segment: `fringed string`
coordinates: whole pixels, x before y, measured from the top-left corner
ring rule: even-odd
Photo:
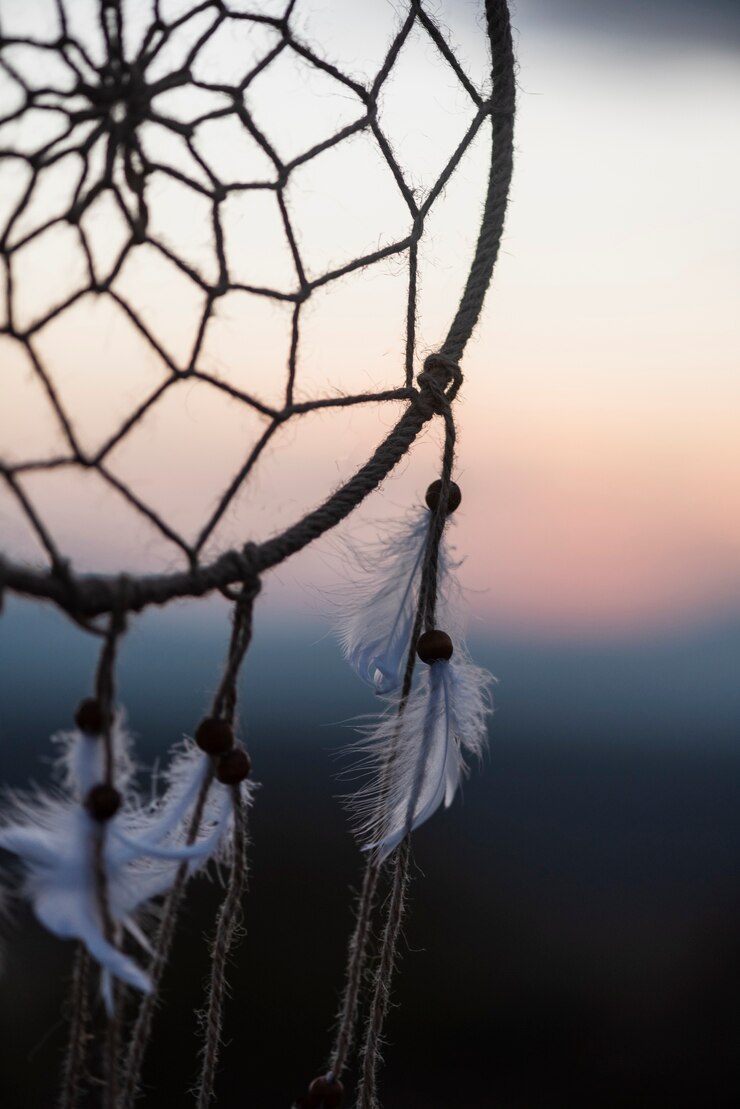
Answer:
[[[237,936],[241,920],[241,902],[246,883],[247,866],[246,853],[247,842],[246,815],[239,785],[233,788],[234,804],[233,853],[226,895],[219,913],[212,950],[211,975],[204,1012],[204,1041],[202,1051],[202,1062],[196,1096],[197,1109],[208,1109],[213,1100],[215,1075],[221,1044],[222,1014],[226,988],[226,964],[229,952]],[[227,662],[222,680],[213,702],[213,715],[221,717],[233,726],[237,699],[237,684],[240,667],[251,640],[253,604],[260,585],[249,582],[244,585],[235,603],[232,633]]]
[[[407,836],[394,853],[392,860],[393,878],[373,984],[373,988],[361,1052],[362,1065],[358,1092],[357,1109],[379,1109],[377,1094],[377,1076],[381,1059],[382,1034],[390,1002],[392,977],[398,958],[398,945],[406,903],[411,851],[410,837]]]
[[[365,869],[362,888],[357,903],[355,926],[349,942],[346,974],[336,1035],[330,1058],[330,1070],[337,1078],[341,1077],[347,1065],[354,1039],[362,980],[367,962],[371,922],[375,905],[380,867],[371,859]]]
[[[159,999],[162,978],[169,959],[188,876],[188,864],[184,861],[178,869],[174,883],[165,900],[158,930],[153,946],[154,954],[148,969],[151,983],[151,991],[141,997],[131,1032],[128,1052],[123,1069],[123,1080],[120,1103],[120,1109],[132,1109],[137,1096],[145,1054],[150,1041],[153,1018]],[[202,784],[189,825],[186,843],[191,846],[195,841],[201,824],[208,795],[215,773],[211,767]]]
[[[113,978],[111,985],[112,1003],[112,1011],[108,1017],[106,1025],[103,1055],[103,1072],[104,1076],[103,1099],[103,1109],[117,1109],[118,1104],[119,1072],[119,1058],[121,1031],[121,1024],[123,997],[123,985]]]
[[[126,624],[125,616],[120,610],[111,615],[109,627],[101,653],[96,678],[96,695],[103,725],[101,740],[104,746],[104,785],[115,789],[113,731],[116,692],[115,671],[118,649]],[[119,1068],[118,1064],[122,995],[122,989],[113,978],[111,984],[112,1007],[107,1015],[103,1051],[103,1109],[117,1109]],[[98,821],[93,842],[93,863],[99,911],[106,940],[114,946],[118,938],[110,909],[108,890],[108,880],[105,859],[106,821]]]
[[[59,1109],[74,1109],[78,1104],[87,1075],[86,1061],[89,1036],[89,1006],[90,958],[83,944],[79,942],[75,958],[67,1006],[69,1014],[69,1032],[58,1105]]]
[[[212,948],[212,963],[210,985],[203,1017],[204,1041],[202,1053],[202,1064],[197,1093],[197,1109],[208,1109],[214,1097],[214,1083],[221,1041],[223,1018],[223,1006],[226,993],[226,965],[230,950],[238,934],[242,918],[242,896],[246,885],[247,867],[246,849],[248,844],[245,807],[238,786],[233,788],[234,812],[233,839],[233,855],[227,892],[218,915],[215,936]]]
[[[210,1072],[210,1100],[220,1044],[221,1011],[226,990],[225,969],[227,955],[239,926],[240,906],[246,878],[246,816],[239,789],[234,787],[233,857],[226,896],[219,914],[213,949],[213,963],[204,1024],[206,1040],[203,1050],[203,1070]],[[164,903],[159,929],[154,945],[155,954],[150,967],[151,992],[141,998],[132,1030],[126,1062],[119,1109],[133,1109],[139,1086],[164,972],[170,955],[188,876],[188,865],[185,861],[179,868],[175,881]],[[244,584],[236,598],[228,653],[223,675],[213,699],[211,714],[233,724],[236,707],[238,673],[251,640],[253,603],[260,589],[259,579]],[[199,793],[188,830],[187,843],[192,844],[196,840],[215,773],[215,759],[212,764]],[[202,1101],[203,1089],[208,1089],[208,1073],[200,1076],[196,1098],[199,1106],[210,1103]]]

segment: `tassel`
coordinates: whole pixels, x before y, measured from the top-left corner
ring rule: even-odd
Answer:
[[[84,802],[102,780],[103,745],[97,737],[79,731],[57,737],[63,749],[59,764],[63,790],[55,795],[37,792],[11,797],[9,818],[0,829],[0,846],[20,857],[25,867],[25,892],[40,923],[60,938],[78,938],[102,968],[102,992],[110,1012],[112,1005],[112,976],[146,993],[150,988],[150,978],[106,936],[101,916],[96,875],[96,850],[102,830],[100,814],[93,815]],[[200,841],[186,845],[186,815],[192,810],[209,770],[209,759],[189,743],[174,758],[165,797],[144,809],[137,805],[130,784],[132,766],[128,753],[130,742],[119,716],[112,729],[119,793],[112,791],[122,806],[105,820],[101,855],[110,918],[119,936],[125,928],[144,949],[149,946],[134,917],[148,901],[170,889],[183,860],[192,874],[216,854],[233,817],[233,798],[229,788],[218,788],[207,804],[202,825],[210,828]]]
[[[442,804],[450,806],[466,769],[465,755],[481,756],[486,740],[486,720],[491,710],[489,688],[491,676],[471,661],[464,648],[459,648],[454,659],[435,658],[411,692],[401,714],[395,704],[368,732],[358,748],[369,756],[363,767],[374,771],[374,779],[350,802],[356,813],[359,837],[366,842],[363,849],[374,852],[376,863],[381,863],[407,835],[429,819]],[[421,637],[420,648],[426,636],[447,636],[439,632],[430,632]]]
[[[357,675],[383,697],[399,691],[402,683],[417,613],[422,568],[433,514],[425,509],[423,514],[390,533],[384,541],[361,553],[352,549],[345,560],[359,565],[364,574],[351,584],[351,593],[337,622],[337,632],[345,657]],[[443,597],[447,590],[450,571],[455,567],[446,544],[441,541],[438,559],[438,587]]]

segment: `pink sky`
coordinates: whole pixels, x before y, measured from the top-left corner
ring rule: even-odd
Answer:
[[[740,160],[731,137],[740,100],[740,80],[731,56],[695,48],[689,85],[683,55],[615,51],[606,40],[567,41],[527,23],[524,3],[519,18],[520,104],[513,197],[503,250],[481,325],[465,357],[458,470],[464,498],[455,535],[476,612],[488,625],[530,635],[609,635],[712,617],[740,606],[740,398],[736,197],[740,192]],[[179,387],[111,458],[111,468],[186,534],[196,530],[261,428],[261,418],[232,405],[210,387],[189,383]],[[398,413],[395,407],[314,414],[285,429],[220,529],[212,550],[266,535],[291,522],[358,467]],[[305,397],[400,384],[404,267],[391,262],[319,294],[306,317],[299,393]],[[39,335],[39,346],[88,444],[94,447],[161,378],[161,367],[111,303],[89,300]],[[65,551],[87,569],[166,568],[178,565],[179,554],[128,512],[95,476],[62,473],[27,478],[26,485]],[[292,197],[314,267],[352,254],[400,218],[395,197],[376,181],[360,145],[345,158],[301,177]],[[485,150],[478,145],[453,181],[423,247],[419,358],[442,339],[465,275],[482,194]],[[206,339],[206,368],[272,402],[285,384],[286,313],[278,306],[243,295],[226,298]],[[463,126],[459,92],[440,80],[428,49],[417,43],[389,94],[388,127],[421,188]],[[177,361],[185,357],[195,326],[200,297],[161,263],[145,259],[122,271],[121,286]],[[0,438],[6,458],[57,451],[59,434],[14,342],[0,338],[4,377]],[[354,530],[405,512],[435,475],[439,439],[435,428],[359,514]],[[64,233],[39,243],[21,261],[26,311],[31,315],[76,279]],[[187,196],[154,195],[151,209],[163,236],[204,261],[208,229]],[[331,580],[331,558],[318,549],[280,572],[275,604],[310,607],[305,586]],[[281,263],[267,218],[244,208],[233,216],[240,259],[264,259],[279,283]],[[37,557],[36,547],[5,489],[0,492],[2,544],[18,557]],[[483,57],[469,23],[456,25],[473,69]],[[98,216],[101,238],[116,234],[102,209]],[[341,182],[327,195],[326,180]]]

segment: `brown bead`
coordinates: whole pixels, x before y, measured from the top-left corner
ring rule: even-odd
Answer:
[[[446,512],[448,515],[454,512],[460,505],[462,498],[460,487],[454,481],[450,481],[449,487]],[[426,492],[425,498],[428,508],[433,511],[438,507],[442,484],[442,480],[438,479],[431,483]]]
[[[195,733],[195,739],[197,744],[203,751],[212,756],[223,755],[233,747],[234,741],[233,727],[225,720],[215,717],[206,717],[199,724]]]
[[[343,1098],[344,1088],[340,1080],[326,1075],[322,1075],[314,1079],[309,1086],[308,1092],[309,1096],[307,1105],[312,1109],[337,1109],[341,1104]]]
[[[102,706],[96,698],[85,698],[77,707],[74,718],[77,726],[81,731],[89,735],[100,735],[104,729],[104,718]]]
[[[419,638],[417,645],[417,654],[422,661],[429,664],[442,660],[449,660],[453,653],[453,645],[448,633],[435,629],[423,633]]]
[[[122,800],[121,795],[115,787],[106,783],[99,783],[91,788],[85,800],[85,806],[93,818],[98,821],[104,822],[112,818],[120,808]]]
[[[216,770],[216,777],[222,783],[228,785],[237,785],[249,776],[251,769],[251,761],[246,751],[241,748],[234,748],[225,753],[219,760]]]

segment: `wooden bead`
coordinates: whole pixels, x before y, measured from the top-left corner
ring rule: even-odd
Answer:
[[[104,729],[104,719],[102,707],[96,698],[85,698],[77,707],[74,718],[77,726],[81,731],[89,735],[100,735]]]
[[[417,654],[422,661],[428,664],[443,660],[449,660],[453,653],[453,644],[448,634],[443,631],[435,629],[423,633],[419,638],[417,645]]]
[[[308,1106],[312,1109],[337,1109],[341,1104],[343,1098],[344,1088],[340,1080],[336,1078],[323,1075],[314,1079],[309,1086],[308,1093],[309,1093]]]
[[[195,733],[195,740],[200,749],[212,756],[223,755],[233,747],[234,741],[233,727],[225,720],[215,717],[206,717],[199,723]]]
[[[100,822],[104,822],[112,818],[120,808],[122,800],[121,793],[114,787],[106,783],[99,783],[91,788],[85,800],[85,806],[93,818]]]
[[[428,508],[433,511],[438,507],[442,484],[442,480],[438,479],[431,483],[426,492],[425,498]],[[454,481],[450,481],[449,487],[446,514],[452,514],[460,505],[462,498],[460,487]]]
[[[251,761],[245,750],[241,748],[234,748],[225,753],[219,760],[216,769],[216,777],[222,783],[228,785],[237,785],[249,776],[251,769]]]

